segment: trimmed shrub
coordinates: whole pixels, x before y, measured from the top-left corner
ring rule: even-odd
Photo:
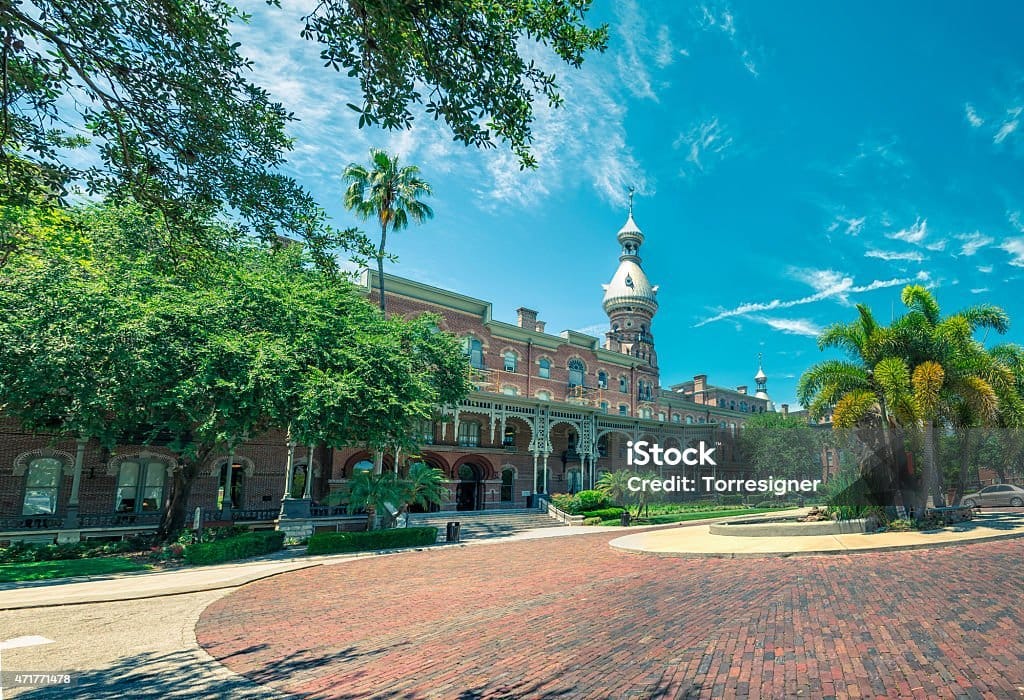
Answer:
[[[774,508],[778,506],[776,502],[768,500],[769,501],[763,501],[756,503],[755,507],[760,509],[763,508]]]
[[[740,494],[728,494],[721,496],[720,500],[721,504],[726,505],[743,505],[743,496]]]
[[[602,520],[607,520],[619,518],[625,509],[618,507],[610,507],[601,509],[583,512],[582,515],[586,518],[598,518]]]
[[[592,511],[602,509],[611,505],[607,497],[603,492],[596,490],[584,490],[576,494],[576,499],[578,500],[580,512],[584,514],[588,511]]]
[[[583,525],[588,526],[595,525],[599,525],[603,522],[601,517],[590,517],[583,520]]]
[[[438,527],[414,527],[358,532],[317,533],[311,536],[307,546],[307,554],[332,554],[429,545],[436,544]]]
[[[214,541],[193,544],[186,547],[184,551],[184,559],[191,564],[213,564],[260,555],[280,550],[283,546],[285,533],[281,531],[261,531],[248,533]]]
[[[551,503],[558,509],[570,514],[580,514],[580,500],[576,496],[569,494],[551,494],[550,499]]]

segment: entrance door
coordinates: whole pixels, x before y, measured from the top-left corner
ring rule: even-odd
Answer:
[[[457,510],[480,510],[480,502],[479,498],[481,482],[481,470],[474,464],[464,464],[459,467],[459,480],[456,491],[457,501]]]

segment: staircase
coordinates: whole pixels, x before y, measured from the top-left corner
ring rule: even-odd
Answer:
[[[451,511],[431,513],[414,513],[409,515],[409,527],[433,526],[438,528],[438,542],[445,541],[447,522],[456,521],[460,523],[460,540],[465,541],[503,537],[538,528],[560,527],[562,524],[546,514],[534,509],[511,509],[505,510],[471,511]]]

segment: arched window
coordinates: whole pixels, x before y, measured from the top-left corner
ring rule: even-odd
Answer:
[[[672,414],[671,418],[672,422],[676,423],[680,423],[680,415],[676,413]]]
[[[577,358],[573,358],[568,362],[569,376],[569,386],[579,386],[584,384],[585,364]]]
[[[362,460],[353,465],[352,470],[352,476],[360,472],[372,472],[374,469],[374,463],[370,460]]]
[[[520,393],[517,387],[513,385],[507,385],[503,387],[502,392],[505,395],[516,396]]]
[[[503,446],[509,447],[510,446],[514,446],[516,441],[516,428],[513,426],[507,426],[504,431],[503,440]]]
[[[541,400],[546,401],[550,401],[552,398],[551,392],[545,390],[541,390],[537,392],[536,397]]]
[[[598,372],[597,377],[597,382],[600,389],[608,389],[608,376],[606,372],[602,370]]]
[[[475,338],[469,337],[464,340],[465,351],[470,363],[471,367],[478,369],[484,369],[484,364],[482,343]]]
[[[685,418],[685,423],[689,425],[689,424],[693,424],[694,422],[693,416],[689,415],[688,414]]]
[[[744,401],[741,401],[739,406],[739,410],[742,412],[747,412],[748,408],[748,404]]]
[[[607,414],[609,409],[609,403],[606,401],[601,401],[600,404],[600,408],[602,413]]]
[[[458,443],[460,446],[479,447],[480,431],[480,424],[474,421],[464,421],[459,424],[458,437]]]
[[[609,439],[608,434],[603,434],[598,440],[597,448],[599,457],[606,457],[608,453],[608,443]]]
[[[619,389],[620,393],[628,393],[629,388],[628,387],[628,379],[624,376],[619,376]]]
[[[517,371],[517,363],[518,359],[516,353],[510,350],[505,352],[503,356],[504,362],[504,371],[513,373]]]
[[[659,412],[658,416],[658,420],[662,422],[665,422],[667,417],[665,413],[663,412]]]
[[[26,515],[56,514],[57,504],[63,465],[61,460],[51,457],[35,458],[29,463],[26,474],[26,485],[22,513]]]
[[[510,502],[514,500],[513,492],[515,472],[512,467],[507,467],[502,470],[502,479],[500,495],[500,500],[504,502]]]
[[[624,416],[629,415],[629,406],[625,404],[620,404],[619,407],[619,415],[620,415]]]
[[[539,364],[538,377],[547,379],[550,378],[551,361],[545,358],[539,361],[538,366]]]
[[[163,504],[163,493],[167,467],[166,463],[154,460],[136,459],[121,461],[118,478],[114,511],[122,513],[154,511],[162,510]]]

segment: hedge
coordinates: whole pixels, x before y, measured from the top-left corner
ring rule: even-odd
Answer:
[[[604,520],[616,519],[619,518],[625,509],[618,507],[612,507],[588,511],[581,514],[586,518],[598,518]]]
[[[387,529],[362,532],[332,532],[315,534],[310,537],[307,547],[307,554],[331,554],[428,545],[437,543],[437,527],[414,527],[410,528]]]
[[[285,533],[281,531],[258,531],[210,542],[197,543],[185,547],[184,558],[189,564],[214,564],[274,552],[283,548]]]

